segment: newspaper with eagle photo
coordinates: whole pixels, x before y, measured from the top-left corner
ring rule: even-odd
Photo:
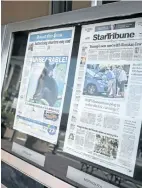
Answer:
[[[64,147],[64,152],[74,155],[118,172],[132,177],[134,173],[136,158],[141,127],[142,113],[142,18],[135,19],[131,19],[108,22],[83,26],[82,28],[81,39],[76,72],[71,104]]]
[[[42,31],[31,33],[29,35],[26,52],[22,77],[15,119],[14,124],[14,129],[38,138],[42,140],[47,141],[56,145],[57,141],[58,135],[64,100],[69,68],[72,49],[73,40],[74,36],[74,27],[69,27],[71,28],[66,28],[50,30]]]

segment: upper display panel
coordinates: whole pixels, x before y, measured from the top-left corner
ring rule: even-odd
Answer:
[[[141,127],[142,101],[142,61],[142,18],[138,19],[125,20],[82,26],[81,39],[77,65],[72,99],[64,147],[64,152],[68,153],[108,168],[129,176],[133,177]]]

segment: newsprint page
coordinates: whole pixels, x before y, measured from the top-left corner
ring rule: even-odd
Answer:
[[[133,177],[134,170],[141,127],[142,113],[142,18],[138,19],[124,20],[97,24],[83,26],[82,29],[80,46],[74,85],[71,105],[65,141],[64,148],[64,152],[68,153],[108,168],[123,174]]]
[[[69,68],[72,49],[73,40],[74,36],[74,27],[69,28],[64,28],[60,29],[52,30],[41,31],[29,34],[23,71],[22,78],[18,100],[14,125],[14,129],[33,136],[45,141],[56,144],[58,136],[59,129],[65,93]]]

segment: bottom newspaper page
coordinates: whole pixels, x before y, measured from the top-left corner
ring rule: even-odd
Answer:
[[[92,114],[88,111],[81,113],[80,122],[77,126],[69,122],[64,146],[64,151],[75,156],[79,157],[102,166],[113,170],[126,175],[133,177],[134,170],[139,139],[140,129],[141,125],[141,121],[139,120],[128,118],[119,118],[118,116],[108,115],[100,113],[96,113]],[[91,128],[91,123],[94,124]]]

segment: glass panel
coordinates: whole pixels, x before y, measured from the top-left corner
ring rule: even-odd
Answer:
[[[114,175],[118,175],[117,177],[120,181],[122,177],[127,180],[133,181],[138,180],[137,182],[142,183],[142,164],[141,160],[142,156],[142,132],[141,134],[135,170],[134,178],[130,178],[113,171],[104,168],[97,165],[76,157],[63,152],[63,148],[68,118],[73,86],[77,59],[81,28],[80,26],[76,27],[76,28],[71,59],[68,78],[67,86],[64,103],[59,135],[57,144],[55,145],[49,143],[15,130],[13,130],[13,124],[15,113],[20,84],[23,67],[25,53],[28,36],[28,32],[22,32],[14,33],[14,41],[12,53],[9,64],[7,68],[7,73],[5,77],[3,89],[2,102],[2,125],[1,123],[2,131],[1,135],[2,139],[2,148],[7,151],[21,158],[43,170],[53,175],[66,182],[78,187],[82,188],[84,187],[68,179],[66,176],[68,166],[71,166],[75,168],[90,174],[98,177],[108,182],[113,182],[119,186],[120,182],[116,180]],[[45,163],[43,167],[37,162],[29,160],[22,155],[23,154],[19,155],[11,150],[13,142],[15,142],[20,145],[31,150],[41,154],[45,157]],[[130,187],[129,185],[125,187]]]

